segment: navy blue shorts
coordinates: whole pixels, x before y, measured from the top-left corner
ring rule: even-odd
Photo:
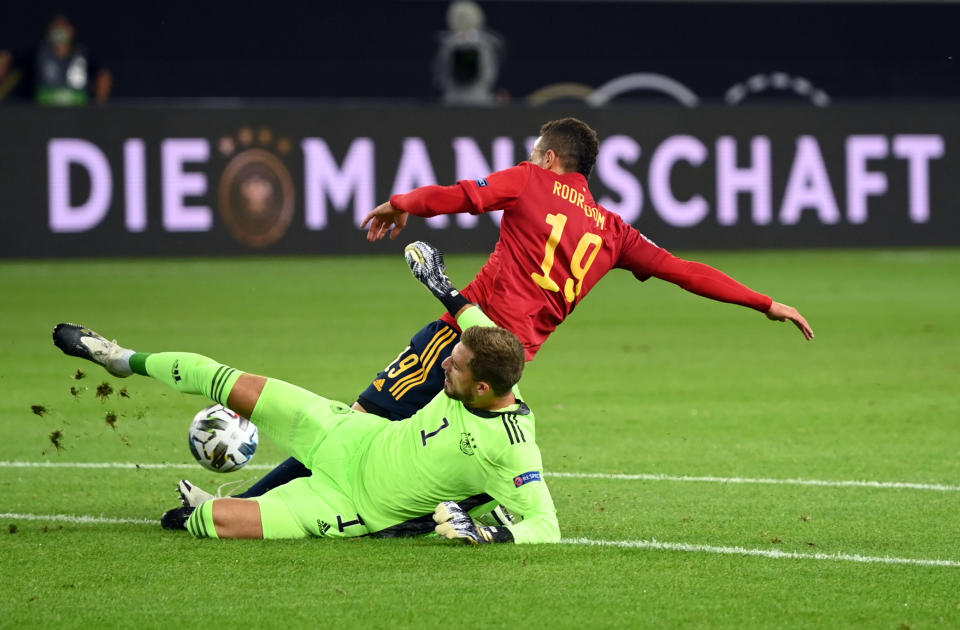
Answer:
[[[381,372],[358,398],[358,402],[369,412],[393,420],[402,420],[411,416],[430,401],[443,389],[444,371],[440,365],[451,353],[460,336],[458,331],[442,320],[437,320],[427,325],[413,336],[408,347],[389,365]]]

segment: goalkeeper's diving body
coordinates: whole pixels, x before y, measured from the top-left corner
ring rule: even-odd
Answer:
[[[126,349],[90,330],[74,324],[59,324],[53,334],[55,344],[67,354],[91,360],[119,378],[136,374],[153,377],[184,393],[200,394],[225,405],[257,424],[259,429],[310,469],[313,475],[294,479],[256,498],[216,498],[166,512],[161,522],[167,529],[187,529],[198,538],[286,538],[375,536],[382,537],[419,535],[434,530],[443,537],[474,543],[503,542],[530,543],[559,541],[560,535],[554,505],[543,478],[540,452],[535,442],[535,418],[516,388],[524,366],[524,346],[514,334],[493,324],[483,312],[457,293],[441,285],[438,296],[455,309],[463,334],[444,364],[444,390],[405,422],[391,422],[278,380],[241,372],[201,355],[181,352],[141,353]],[[521,520],[503,527],[477,525],[467,511],[480,507],[492,497]]]

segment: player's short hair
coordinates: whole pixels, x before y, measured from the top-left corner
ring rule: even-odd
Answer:
[[[515,334],[505,329],[496,327],[473,326],[464,331],[459,341],[474,354],[468,365],[475,381],[487,382],[497,396],[505,395],[520,380],[525,363],[525,352],[522,344]]]
[[[599,150],[599,143],[596,131],[584,122],[576,118],[568,117],[550,121],[543,124],[540,129],[539,149],[544,152],[550,148],[557,154],[565,170],[569,172],[578,172],[589,178],[596,162]]]

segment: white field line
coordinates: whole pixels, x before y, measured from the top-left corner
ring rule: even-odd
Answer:
[[[841,553],[831,554],[818,553],[806,554],[767,549],[752,549],[741,547],[735,547],[664,542],[655,540],[627,540],[619,541],[573,538],[561,540],[561,544],[588,546],[614,547],[637,549],[761,557],[769,559],[814,560],[848,562],[867,564],[893,564],[960,568],[960,561],[950,560],[906,558],[883,556],[867,556]],[[115,518],[102,516],[57,514],[49,515],[14,513],[0,513],[0,520],[20,520],[66,522],[76,524],[131,524],[157,526],[159,521],[151,519]]]
[[[187,469],[199,472],[206,472],[198,464],[158,463],[153,464],[128,462],[56,462],[48,461],[40,462],[18,461],[0,461],[0,468],[65,468],[88,469]],[[279,464],[251,464],[246,465],[244,470],[271,470]]]
[[[869,564],[889,564],[931,566],[960,568],[960,561],[952,560],[903,558],[884,556],[865,556],[857,554],[837,553],[833,554],[819,553],[808,554],[782,551],[773,549],[752,549],[748,548],[665,542],[656,540],[614,541],[574,538],[572,539],[562,539],[562,543],[576,545],[599,546],[684,552],[750,556],[774,559],[792,559],[836,561]]]
[[[788,485],[830,487],[857,487],[887,489],[905,489],[950,492],[960,492],[960,486],[943,484],[862,480],[824,480],[793,478],[783,479],[677,475],[644,473],[634,474],[558,472],[546,472],[545,476],[553,478],[617,480],[628,481],[657,481],[735,484]],[[139,464],[131,462],[56,462],[0,461],[0,468],[68,468],[91,469],[179,469],[201,471],[197,464],[161,463],[157,464]],[[245,470],[269,470],[274,468],[277,464],[249,464]]]
[[[117,518],[100,516],[80,515],[80,516],[61,514],[43,515],[35,514],[13,513],[0,513],[0,519],[40,521],[68,522],[78,524],[132,524],[155,525],[159,525],[159,519],[149,519]]]
[[[793,478],[784,479],[678,475],[660,474],[626,474],[546,472],[545,476],[558,478],[653,481],[698,482],[705,483],[791,485],[829,487],[858,487],[892,489],[908,489],[953,492],[960,492],[959,485],[861,480],[824,480]]]

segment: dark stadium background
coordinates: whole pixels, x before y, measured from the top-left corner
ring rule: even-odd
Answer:
[[[573,81],[595,86],[629,72],[659,72],[680,80],[706,99],[720,99],[728,86],[757,72],[779,70],[808,78],[836,99],[902,99],[948,98],[960,96],[960,67],[956,56],[960,25],[960,5],[947,2],[771,2],[481,1],[488,25],[505,39],[508,54],[501,70],[502,86],[515,98],[523,98],[540,87],[560,81]],[[264,1],[127,3],[94,1],[81,3],[17,2],[9,4],[0,23],[0,48],[10,48],[21,60],[32,54],[53,14],[63,11],[77,28],[77,37],[114,74],[114,98],[204,98],[211,97],[429,100],[436,95],[431,84],[430,60],[445,22],[446,1],[352,2],[270,2]]]
[[[619,149],[604,144],[591,187],[597,199],[669,249],[957,245],[960,240],[960,205],[952,189],[958,166],[960,75],[957,57],[960,4],[953,2],[481,1],[487,24],[506,43],[498,85],[504,94],[497,106],[480,108],[444,107],[432,79],[432,61],[446,23],[447,1],[269,2],[56,3],[45,0],[11,4],[0,22],[0,49],[11,50],[29,85],[35,51],[52,17],[62,12],[71,20],[95,67],[110,69],[114,86],[107,104],[75,108],[38,108],[26,94],[0,101],[0,258],[82,256],[105,251],[117,255],[387,253],[384,244],[372,249],[358,234],[359,218],[392,193],[431,181],[399,179],[409,138],[422,143],[436,184],[478,177],[520,161],[541,121],[566,115],[579,115],[597,128],[603,140],[620,138]],[[696,107],[657,89],[633,89],[596,108],[572,97],[536,107],[527,98],[548,86],[569,82],[591,90],[632,73],[664,77],[696,94]],[[262,148],[278,159],[249,166],[275,181],[269,240],[251,227],[245,237],[229,226],[251,218],[242,198],[227,195],[253,174],[230,171],[242,149]],[[55,157],[56,147],[74,141],[100,156],[111,176],[98,178],[99,191],[109,197],[99,221],[72,232],[57,228],[57,207],[81,208],[95,197],[90,165]],[[405,236],[430,239],[449,252],[489,252],[496,238],[497,224],[484,217],[475,227],[458,220],[441,229],[418,222]],[[170,228],[168,186],[178,173],[203,183],[172,186],[173,206],[205,212],[200,229]],[[356,145],[372,142],[362,185],[341,175]],[[304,142],[321,143],[330,156],[326,172],[308,166]],[[323,203],[331,216],[324,228],[310,223],[307,199],[313,186],[313,207]],[[165,170],[169,143],[199,142],[172,166]],[[668,161],[666,178],[654,181],[658,156]],[[722,143],[733,144],[734,159],[720,157]],[[512,143],[511,155],[495,150],[496,143]],[[752,176],[761,171],[759,184],[732,182]],[[742,88],[738,102],[726,97]]]

